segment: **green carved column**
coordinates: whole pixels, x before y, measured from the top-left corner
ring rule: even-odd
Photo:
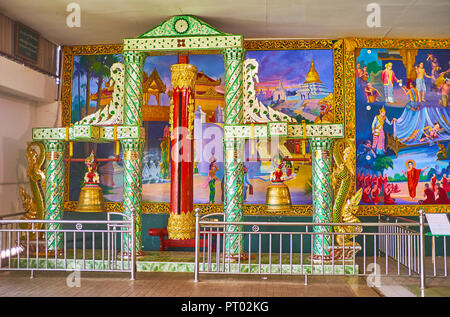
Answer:
[[[53,141],[43,141],[46,153],[45,172],[46,179],[45,196],[45,220],[62,220],[63,216],[64,200],[64,158],[66,146],[66,141]],[[49,250],[56,251],[62,249],[63,237],[62,233],[48,232],[47,235],[47,249]],[[53,224],[52,223],[47,225],[47,230],[59,230],[61,226],[57,223]]]
[[[127,125],[142,126],[142,112],[143,90],[142,86],[143,84],[143,68],[146,55],[143,53],[131,51],[127,51],[123,53],[123,57],[125,66],[125,100],[123,124],[125,126]]]
[[[136,229],[136,250],[138,254],[142,253],[142,223],[141,212],[142,190],[142,155],[145,141],[141,140],[131,139],[121,140],[123,152],[123,171],[124,175],[123,190],[123,213],[131,217],[133,209],[135,213]],[[124,250],[129,250],[126,252],[130,252],[130,248],[128,245],[131,241],[128,236],[125,236],[124,244],[125,244]]]
[[[142,154],[145,141],[140,139],[125,139],[121,141],[123,153],[124,179],[123,188],[123,213],[130,216],[135,212],[136,231],[136,250],[138,255],[142,253],[142,226],[141,211],[142,189]],[[123,117],[123,126],[142,126],[143,82],[143,68],[146,56],[145,53],[130,51],[124,51],[123,56],[125,67],[125,85],[124,89],[125,95],[125,101]],[[126,236],[125,246],[125,250],[130,250],[128,244],[130,240]]]
[[[332,213],[333,205],[331,181],[331,171],[332,163],[331,152],[333,141],[333,139],[321,138],[314,138],[309,141],[312,155],[313,211],[313,222],[322,223],[327,223],[332,222]],[[331,244],[331,235],[314,235],[313,248],[313,256],[317,258],[325,257],[329,255],[329,247]],[[331,226],[316,226],[312,228],[314,232],[331,232],[332,230]]]
[[[244,163],[243,159],[244,153],[244,140],[224,140],[224,165],[225,169],[224,186],[225,193],[224,198],[224,208],[226,221],[233,222],[239,222],[243,220],[243,173]],[[226,236],[225,246],[226,254],[230,256],[236,255],[243,250],[243,237],[239,238],[239,234]],[[242,226],[237,226],[233,225],[226,228],[228,232],[238,232],[242,231]]]
[[[234,139],[224,140],[224,165],[225,169],[224,178],[224,210],[226,221],[240,222],[243,218],[243,191],[244,145],[243,141],[238,141]],[[243,124],[243,64],[245,52],[242,48],[229,48],[221,52],[224,58],[225,74],[225,116],[224,121],[225,125]],[[243,243],[239,243],[239,234],[227,236],[226,245],[226,253],[230,256],[238,254],[242,249]],[[241,226],[232,226],[226,229],[229,231],[238,232],[242,230]]]

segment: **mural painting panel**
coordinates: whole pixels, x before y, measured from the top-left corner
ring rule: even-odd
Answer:
[[[445,205],[450,203],[449,195],[450,153],[450,114],[448,102],[450,87],[450,51],[443,49],[361,49],[356,57],[355,82],[355,99],[357,162],[356,188],[363,188],[362,205]]]
[[[253,78],[257,99],[265,107],[273,109],[287,115],[296,122],[317,123],[334,122],[334,88],[333,49],[300,49],[287,50],[248,51],[246,58],[254,60],[258,66],[258,71]],[[222,55],[189,55],[190,63],[198,68],[195,96],[194,146],[195,155],[194,172],[194,204],[223,204],[223,179],[224,175],[223,154],[224,92],[224,67]],[[170,66],[177,63],[177,55],[148,56],[144,64],[143,105],[143,124],[147,137],[143,157],[143,203],[170,203],[170,134],[169,119],[172,90],[170,71]],[[109,68],[116,62],[122,62],[121,54],[74,55],[71,69],[71,85],[70,122],[74,123],[107,105],[112,97],[112,86],[110,82]],[[278,146],[273,156],[267,152],[271,145],[247,142],[245,146],[245,203],[249,205],[261,205],[265,203],[267,187],[280,157],[295,157],[299,152],[300,147],[295,140],[283,140]],[[294,205],[308,205],[312,204],[311,187],[311,162],[286,162],[284,172]],[[106,202],[122,202],[123,169],[122,161],[100,162],[101,184]],[[90,144],[81,142],[74,144],[74,158],[86,158],[92,150],[98,158],[114,158],[114,144]],[[68,199],[74,207],[83,184],[84,164],[72,161],[69,168]]]

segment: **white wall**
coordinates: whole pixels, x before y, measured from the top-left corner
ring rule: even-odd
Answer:
[[[19,193],[20,186],[24,186],[28,193],[32,194],[28,185],[26,151],[27,143],[32,140],[32,127],[52,127],[60,124],[60,103],[55,101],[57,87],[54,78],[35,71],[0,56],[0,214],[14,213],[23,211]]]

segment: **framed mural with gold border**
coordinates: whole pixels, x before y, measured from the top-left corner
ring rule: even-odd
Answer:
[[[420,209],[430,212],[448,212],[450,204],[449,193],[450,173],[450,108],[447,104],[450,74],[450,39],[375,39],[353,38],[344,40],[344,94],[345,130],[346,138],[354,139],[357,151],[356,158],[356,175],[351,186],[363,189],[363,197],[358,211],[358,215],[375,215],[379,213],[412,216],[417,215]]]
[[[258,81],[255,86],[259,101],[296,118],[298,122],[304,120],[308,123],[344,123],[346,119],[344,101],[344,40],[245,40],[246,57],[256,60],[259,65]],[[121,62],[122,44],[104,45],[74,46],[64,47],[62,85],[62,125],[67,126],[107,104],[111,89],[107,70],[113,62]],[[143,161],[148,165],[143,172],[150,181],[143,186],[148,186],[149,190],[143,190],[142,213],[169,213],[169,204],[170,188],[167,184],[167,177],[153,176],[161,174],[162,146],[167,126],[169,112],[166,107],[170,99],[170,65],[177,62],[177,55],[151,56],[153,66],[144,66],[144,98],[144,126],[158,136],[150,141],[146,150],[149,154],[149,159]],[[312,215],[312,198],[308,179],[295,180],[295,174],[308,175],[308,165],[295,167],[290,182],[293,205],[291,212],[266,212],[265,207],[265,191],[270,175],[270,166],[263,172],[260,166],[256,170],[249,167],[249,176],[244,214],[251,215],[290,215],[307,216]],[[195,53],[200,56],[190,55],[190,62],[197,66],[199,73],[197,80],[196,94],[201,110],[197,114],[203,124],[211,128],[215,126],[221,127],[220,116],[223,111],[223,77],[220,72],[223,67],[222,55],[208,55],[201,52]],[[121,171],[116,161],[99,167],[102,183],[109,184],[104,187],[105,205],[107,211],[121,211],[121,192],[115,189],[120,183],[120,173],[110,171]],[[207,188],[207,164],[196,166],[199,180],[195,183],[194,204],[202,208],[203,213],[221,212],[224,208],[220,198],[221,190],[219,181],[216,189],[215,202],[207,201],[211,190]],[[72,211],[76,209],[78,193],[82,183],[83,164],[66,162],[65,195],[65,210]],[[113,145],[75,143],[74,148],[74,157],[81,158],[92,150],[99,151],[97,157],[111,156],[113,152]],[[155,159],[151,154],[158,152]]]

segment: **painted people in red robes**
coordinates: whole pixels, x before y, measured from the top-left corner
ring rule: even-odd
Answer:
[[[368,186],[366,186],[365,188],[364,186],[362,198],[363,202],[367,203],[371,203],[370,196],[371,188]]]
[[[436,174],[433,174],[432,178],[431,179],[431,187],[434,193],[436,190],[436,185],[437,179]]]
[[[433,204],[437,201],[435,199],[435,195],[434,193],[430,187],[429,183],[425,184],[425,191],[424,189],[425,200],[421,203],[424,204]]]
[[[441,180],[442,184],[442,186],[446,191],[446,192],[450,191],[449,188],[449,184],[448,179],[446,175],[447,174],[444,174]]]
[[[448,204],[449,202],[449,201],[446,190],[442,187],[441,188],[440,183],[437,183],[436,186],[436,190],[437,196],[436,203],[439,204]]]
[[[364,187],[368,187],[369,185],[371,188],[370,178],[368,173],[367,173],[364,179]]]
[[[383,183],[382,181],[383,185],[383,189],[385,189],[388,184],[388,177],[386,173],[383,178]]]
[[[391,195],[394,192],[394,188],[392,184],[389,184],[384,187],[384,203],[388,205],[395,204],[396,204],[395,199],[392,198]]]
[[[383,178],[381,172],[380,174],[377,178],[376,181],[377,179],[377,184],[380,191],[382,190],[383,186]]]
[[[421,172],[429,168],[428,167],[428,166],[423,169],[416,169],[415,166],[415,162],[412,160],[408,160],[406,163],[407,168],[407,172],[402,171],[405,176],[407,177],[408,181],[408,189],[410,197],[413,199],[416,197],[416,190],[419,180]]]
[[[371,198],[374,204],[376,205],[380,202],[379,195],[380,191],[378,187],[377,183],[375,183],[373,188],[371,192]]]

